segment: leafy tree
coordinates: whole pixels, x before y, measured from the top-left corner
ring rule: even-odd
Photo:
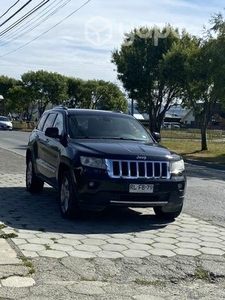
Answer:
[[[179,85],[174,81],[170,80],[170,73],[166,71],[166,65],[164,63],[164,57],[171,49],[174,43],[178,43],[180,39],[179,32],[170,26],[166,26],[161,30],[156,27],[135,29],[126,35],[120,49],[112,51],[112,62],[117,66],[118,79],[122,81],[124,87],[130,98],[137,101],[137,105],[140,111],[140,112],[149,114],[149,127],[150,131],[160,131],[161,125],[166,112],[171,106],[175,104],[180,95],[181,89]],[[184,36],[187,33],[183,32]]]
[[[53,105],[57,105],[61,103],[66,100],[68,96],[67,91],[68,86],[66,77],[61,75],[57,73],[48,72],[46,71],[40,70],[36,72],[32,71],[25,73],[21,76],[23,84],[27,94],[31,95],[30,100],[31,102],[31,106],[33,106],[33,101],[39,109],[39,115],[42,114],[49,104]]]
[[[68,93],[70,101],[69,100],[69,105],[76,106],[80,108],[100,109],[107,110],[119,110],[125,112],[127,111],[127,102],[123,94],[118,87],[118,86],[110,82],[107,82],[103,80],[92,80],[84,81],[80,79],[70,78],[68,80]]]
[[[4,96],[0,104],[0,113],[4,115],[5,114],[10,111],[8,107],[8,93],[10,88],[11,88],[19,82],[15,79],[7,77],[2,75],[1,77],[0,75],[0,95]]]
[[[170,76],[170,80],[175,81],[182,89],[181,97],[183,105],[189,108],[192,108],[198,121],[201,132],[201,150],[207,150],[207,129],[208,125],[211,120],[217,103],[223,101],[225,96],[224,91],[224,83],[225,78],[224,73],[225,61],[221,49],[225,50],[224,43],[224,36],[221,34],[216,37],[212,35],[210,31],[208,31],[207,35],[202,38],[187,36],[178,43],[173,45],[170,52],[165,57],[165,61],[169,67],[167,69],[171,75]],[[176,73],[174,69],[175,61],[177,62],[176,67],[179,71]]]

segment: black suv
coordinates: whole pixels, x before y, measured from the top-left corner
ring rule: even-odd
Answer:
[[[79,215],[83,209],[88,209],[100,211],[110,206],[141,207],[153,207],[155,214],[162,218],[176,218],[181,212],[185,193],[186,181],[184,162],[181,156],[171,152],[158,144],[156,140],[134,117],[122,113],[96,110],[80,109],[68,109],[64,107],[57,107],[43,113],[37,125],[30,136],[26,154],[26,186],[28,191],[32,193],[42,192],[44,181],[58,190],[60,211],[63,218],[71,218]]]

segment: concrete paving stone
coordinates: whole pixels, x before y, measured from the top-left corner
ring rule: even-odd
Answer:
[[[114,244],[108,244],[110,243],[100,246],[102,250],[111,251],[116,251],[121,252],[128,249],[126,246],[122,245]]]
[[[54,240],[58,240],[62,238],[62,234],[49,232],[42,232],[44,233],[39,233],[35,234],[36,237],[41,238],[45,238]]]
[[[133,238],[132,237],[131,242],[135,243],[146,244],[151,246],[155,241],[156,239],[139,238]]]
[[[99,246],[105,245],[107,242],[105,240],[99,239],[92,239],[89,238],[82,240],[82,244],[84,245]]]
[[[122,254],[126,257],[139,258],[143,258],[149,256],[149,253],[147,251],[139,250],[132,249],[131,251],[131,249],[129,250],[122,251]],[[150,249],[149,251],[151,251]]]
[[[223,242],[222,241],[219,237],[220,236],[215,237],[209,236],[201,236],[199,239],[204,242],[219,243]]]
[[[36,237],[35,233],[31,233],[25,232],[21,231],[23,232],[20,231],[18,232],[17,233],[18,237],[16,238],[24,239],[28,240],[32,238],[36,238]]]
[[[44,245],[35,244],[31,244],[28,243],[20,245],[20,248],[21,250],[32,251],[36,252],[41,251],[46,249]]]
[[[88,259],[88,258],[92,258],[96,257],[96,254],[91,252],[86,251],[82,251],[74,250],[73,251],[69,251],[67,252],[69,256],[74,257]]]
[[[156,237],[171,238],[177,239],[179,236],[179,235],[173,232],[165,232],[167,231],[163,232],[162,234],[162,232],[158,234],[156,234]]]
[[[5,239],[0,239],[0,265],[13,264],[19,264],[22,262],[17,258],[17,254],[16,253],[11,247]]]
[[[132,236],[129,237],[131,238],[133,237],[134,238],[153,239],[156,237],[157,237],[157,232],[154,233],[150,232],[150,233],[146,231],[144,232],[139,232],[136,234]]]
[[[178,241],[176,239],[172,238],[157,237],[156,239],[155,237],[155,241],[160,243],[173,244],[174,244]]]
[[[117,233],[109,234],[109,237],[115,239],[115,240],[118,239],[118,240],[129,239],[136,236],[137,233],[135,232],[131,232],[133,233]],[[147,234],[149,233],[146,230],[143,234],[143,232],[139,232],[138,235]]]
[[[181,231],[180,230],[176,232],[179,236],[183,237],[198,238],[199,238],[199,234],[198,233],[194,233]]]
[[[177,241],[182,242],[193,243],[198,244],[202,241],[201,240],[197,238],[188,237],[182,236],[184,237],[180,237],[176,238]]]
[[[212,248],[206,247],[202,247],[200,250],[202,253],[212,255],[225,255],[225,253],[222,249]]]
[[[166,230],[169,231],[167,230],[171,230],[172,231],[181,229],[181,227],[178,223],[175,223],[167,225],[166,229],[161,230],[162,232]]]
[[[186,248],[178,248],[174,250],[175,253],[180,255],[189,256],[197,256],[201,255],[201,251],[200,253],[201,248],[199,251],[194,249]]]
[[[30,287],[34,285],[35,285],[35,280],[33,278],[27,277],[15,276],[11,276],[5,279],[2,279],[1,284],[2,282],[2,286],[7,287],[14,287],[19,288],[26,287]]]
[[[114,237],[110,238],[106,241],[109,243],[114,244],[129,245],[131,242],[131,240],[127,239],[113,238]]]
[[[129,243],[131,244],[126,245],[127,248],[131,250],[140,250],[147,251],[153,248],[149,245],[143,244],[133,243]]]
[[[101,248],[99,246],[93,245],[87,245],[81,244],[83,245],[74,245],[74,249],[77,250],[81,251],[96,252],[101,251]]]
[[[199,231],[198,235],[199,233],[199,237],[213,237],[217,238],[219,235],[219,233],[213,232],[211,232]]]
[[[72,234],[62,234],[63,238],[66,239],[78,240],[80,241],[86,239],[87,239],[86,235],[80,234],[74,234],[70,233]]]
[[[152,244],[152,246],[153,250],[154,248],[159,249],[173,250],[177,248],[179,248],[175,245],[164,243],[156,243],[158,242]]]
[[[219,230],[218,227],[216,227],[210,224],[202,226],[199,226],[198,230],[199,228],[199,232],[205,232],[214,233],[218,233]]]
[[[179,242],[175,244],[177,247],[178,248],[193,249],[199,250],[198,249],[202,247],[197,243],[191,242]]]
[[[154,248],[148,251],[148,253],[152,255],[167,257],[172,257],[176,255],[176,253],[170,250],[157,248]]]
[[[63,238],[58,240],[57,239],[58,244],[61,244],[75,246],[80,245],[82,240],[80,241],[75,239]]]
[[[25,257],[33,258],[38,257],[39,257],[38,253],[34,251],[30,251],[22,250],[20,248],[20,250]]]
[[[74,249],[74,247],[70,245],[64,245],[66,244],[62,245],[64,244],[53,243],[55,244],[51,244],[50,247],[51,250],[56,250],[68,252],[66,251],[73,251]]]
[[[213,248],[222,249],[224,247],[222,243],[217,243],[211,242],[213,243],[209,242],[202,242],[200,245],[203,247],[209,248]]]
[[[27,243],[28,242],[24,239],[16,238],[12,238],[12,240],[14,244],[19,246],[20,245]]]
[[[37,252],[39,256],[44,257],[56,258],[60,258],[67,257],[68,255],[65,251],[53,250],[45,250],[43,251],[39,251]]]
[[[123,254],[122,254],[119,252],[111,251],[107,251],[103,250],[99,252],[94,253],[97,254],[95,255],[102,258],[115,259],[124,257]]]
[[[53,240],[49,238],[36,237],[34,238],[28,239],[27,242],[31,244],[35,244],[46,245],[50,245],[54,244],[54,241]]]
[[[100,239],[105,240],[106,240],[110,238],[110,235],[104,234],[87,234],[86,233],[85,238],[94,239],[102,240]]]
[[[225,236],[224,236],[220,234],[219,237],[224,243],[225,241]]]

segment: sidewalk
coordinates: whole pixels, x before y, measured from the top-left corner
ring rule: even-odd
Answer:
[[[105,214],[89,214],[80,220],[65,221],[60,217],[54,191],[46,186],[41,195],[31,195],[26,192],[24,174],[7,174],[0,182],[0,235],[0,299],[42,300],[47,299],[61,300],[66,299],[109,300],[113,299],[130,300],[146,300],[173,299],[177,300],[196,299],[225,299],[225,228],[214,226],[209,223],[182,213],[176,221],[168,223],[158,221],[151,209],[120,210]]]

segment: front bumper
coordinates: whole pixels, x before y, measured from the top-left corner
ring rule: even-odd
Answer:
[[[165,211],[176,211],[182,207],[185,195],[186,185],[186,179],[185,175],[168,179],[146,180],[148,179],[116,179],[108,178],[99,174],[94,175],[89,173],[77,174],[75,172],[75,179],[80,206],[86,209],[101,210],[107,207],[111,206],[134,207],[146,207],[163,206]],[[154,188],[152,193],[129,193],[129,184],[153,184]]]

